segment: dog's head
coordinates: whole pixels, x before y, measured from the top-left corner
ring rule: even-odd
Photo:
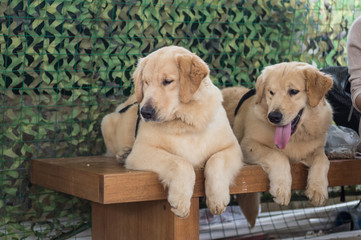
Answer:
[[[205,62],[196,55],[181,47],[171,46],[164,47],[148,55],[147,57],[139,59],[138,64],[133,75],[133,79],[135,86],[135,93],[137,100],[140,105],[140,111],[142,118],[146,121],[165,121],[172,120],[179,104],[186,104],[190,102],[198,89],[201,83],[209,74],[209,69]]]
[[[332,86],[333,82],[332,78],[321,72],[316,68],[308,64],[299,62],[292,62],[288,63],[282,63],[267,67],[264,70],[257,80],[256,85],[256,103],[260,104],[266,108],[267,119],[270,124],[276,126],[275,139],[275,143],[280,149],[284,148],[290,137],[297,129],[297,126],[301,124],[303,120],[302,116],[305,108],[314,108],[318,106]]]

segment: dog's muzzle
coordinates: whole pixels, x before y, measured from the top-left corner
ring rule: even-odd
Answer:
[[[140,111],[140,113],[144,120],[147,121],[155,120],[156,112],[155,108],[151,106],[147,105],[148,106],[143,106]]]
[[[268,116],[269,121],[274,124],[278,124],[282,121],[283,117],[283,114],[279,111],[273,111],[269,113]]]
[[[282,121],[283,116],[281,112],[277,111],[272,112],[268,115],[268,119],[269,119],[271,123],[278,124],[275,129],[274,142],[277,148],[282,149],[284,149],[289,141],[291,136],[296,130],[303,112],[302,108],[298,113],[297,115],[292,121],[285,125],[279,125]]]
[[[283,118],[283,114],[279,111],[273,111],[268,114],[268,118],[270,122],[277,125],[278,123],[279,125]],[[296,117],[292,120],[291,125],[292,134],[294,133],[296,129],[303,112],[303,109],[301,109],[298,113]]]

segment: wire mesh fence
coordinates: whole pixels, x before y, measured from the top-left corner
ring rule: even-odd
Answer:
[[[224,0],[184,1],[177,0],[127,1],[103,0],[2,0],[0,4],[0,103],[0,167],[0,239],[38,238],[43,239],[65,239],[80,230],[90,226],[90,207],[87,201],[30,185],[29,162],[32,158],[96,155],[104,153],[104,146],[100,131],[100,121],[105,114],[112,111],[119,102],[132,93],[131,75],[134,70],[137,58],[145,56],[156,49],[171,44],[185,47],[198,55],[210,65],[212,81],[219,87],[241,85],[251,87],[264,66],[285,61],[303,61],[322,67],[327,66],[346,65],[346,38],[351,23],[360,13],[361,1],[289,0],[285,1],[259,0],[228,1]]]
[[[345,237],[340,238],[332,236],[342,232],[349,237],[361,237],[361,211],[359,194],[355,194],[355,188],[351,189],[347,189],[348,195],[344,201],[340,201],[340,186],[333,188],[329,188],[330,197],[324,206],[319,207],[315,207],[310,204],[302,191],[293,191],[291,201],[288,206],[282,206],[273,202],[272,198],[268,193],[264,193],[260,207],[260,213],[253,229],[249,228],[247,221],[240,209],[238,205],[232,204],[228,206],[226,212],[219,216],[211,214],[208,209],[204,208],[200,209],[200,239],[282,239],[349,239]]]

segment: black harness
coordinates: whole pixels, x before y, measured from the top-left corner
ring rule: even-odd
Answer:
[[[244,102],[245,101],[252,96],[256,94],[256,89],[253,89],[249,90],[246,94],[245,93],[239,101],[234,113],[234,116],[236,116],[241,106]]]
[[[134,137],[136,138],[138,131],[140,119],[140,107],[138,103],[136,102],[133,103],[126,106],[120,110],[119,111],[118,113],[123,114],[121,113],[125,113],[128,109],[134,105],[138,104],[137,119],[136,124],[135,133]]]
[[[137,118],[135,132],[134,138],[136,138],[138,131],[139,123],[141,118],[140,115],[140,105],[138,104]]]
[[[125,112],[131,107],[136,104],[138,103],[136,102],[133,103],[128,105],[121,109],[120,109],[118,113],[120,113],[120,114]]]

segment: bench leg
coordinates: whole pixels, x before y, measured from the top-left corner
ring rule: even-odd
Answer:
[[[92,240],[141,239],[174,239],[178,240],[185,239],[199,239],[199,198],[192,198],[190,214],[188,217],[183,219],[176,216],[171,212],[169,203],[165,200],[144,202],[129,203],[111,204],[106,205],[92,202]]]

